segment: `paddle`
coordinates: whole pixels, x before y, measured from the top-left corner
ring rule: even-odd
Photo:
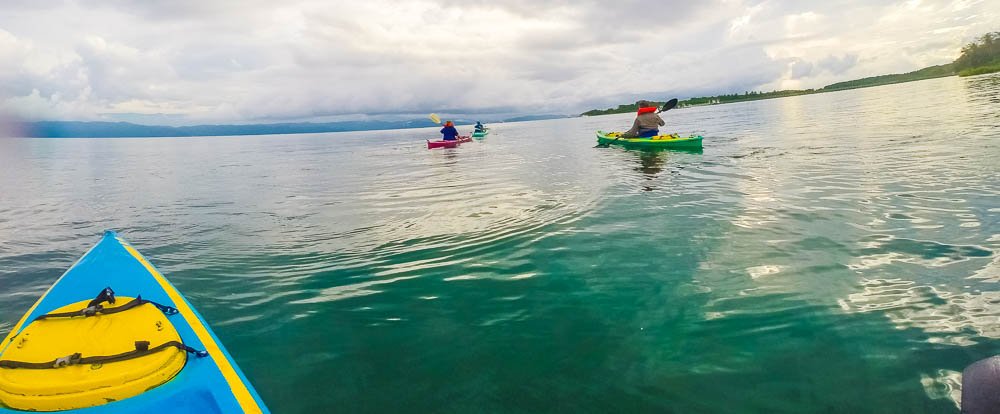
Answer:
[[[436,113],[433,113],[429,114],[429,119],[436,124],[440,125],[441,121],[439,117]],[[430,145],[431,141],[427,139],[428,145],[429,145]],[[428,149],[432,148],[430,146],[428,148]]]
[[[661,109],[656,112],[661,113],[669,110],[674,108],[678,103],[678,99],[674,98],[666,102]],[[594,148],[606,148],[610,147],[610,145],[618,140],[623,136],[620,135],[613,140],[609,142],[601,144],[599,144]]]

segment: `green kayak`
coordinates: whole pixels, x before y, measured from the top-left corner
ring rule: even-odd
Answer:
[[[489,128],[486,128],[484,131],[480,132],[473,132],[471,135],[472,138],[482,138],[486,137],[489,133]]]
[[[627,148],[646,149],[701,149],[703,137],[698,135],[693,135],[686,137],[682,137],[676,134],[654,136],[649,138],[619,138],[622,133],[618,132],[609,132],[597,131],[597,139],[599,145],[605,145],[609,144],[620,145]]]

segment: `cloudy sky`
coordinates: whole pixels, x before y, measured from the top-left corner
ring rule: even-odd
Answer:
[[[655,99],[758,90],[820,87],[833,82],[881,74],[908,71],[953,60],[961,46],[985,32],[1000,30],[1000,0],[769,0],[646,0],[592,1],[499,0],[355,1],[263,0],[0,0],[0,111],[30,119],[69,120],[123,120],[160,124],[232,123],[356,119],[372,116],[391,117],[432,112],[479,114],[571,113],[623,103],[640,96]]]

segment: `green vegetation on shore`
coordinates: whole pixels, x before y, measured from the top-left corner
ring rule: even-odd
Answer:
[[[733,94],[690,98],[679,102],[678,107],[739,102],[827,92],[884,85],[958,75],[969,76],[996,72],[1000,72],[1000,32],[991,32],[962,48],[961,55],[952,63],[927,67],[916,71],[900,74],[881,75],[831,84],[819,89],[793,90],[786,90],[766,92],[745,92],[741,94]],[[636,104],[629,104],[603,110],[595,109],[582,113],[581,116],[590,116],[633,112],[637,110]],[[662,101],[656,105],[662,105]]]
[[[985,34],[975,41],[962,48],[960,57],[954,61],[955,68],[959,76],[970,76],[989,73],[1000,72],[1000,32],[992,32]]]
[[[819,89],[791,90],[785,90],[766,92],[749,91],[742,94],[733,94],[690,98],[679,102],[678,107],[731,103],[811,94],[868,87],[914,81],[956,75],[952,64],[933,66],[916,71],[900,74],[882,75],[832,84]],[[636,104],[629,104],[603,110],[591,110],[580,114],[584,116],[591,116],[633,112],[637,110]]]
[[[850,81],[835,83],[824,87],[820,91],[830,91],[860,88],[930,79],[955,75],[953,64],[945,64],[932,66],[915,71],[902,74],[894,74],[869,77]]]
[[[1000,72],[1000,61],[996,61],[996,62],[990,65],[982,66],[959,71],[958,75],[962,77],[979,75],[983,74]]]

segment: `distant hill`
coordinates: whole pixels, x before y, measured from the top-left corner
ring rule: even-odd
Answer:
[[[430,127],[438,125],[428,120],[408,120],[406,121],[350,121],[326,123],[287,123],[231,125],[204,125],[175,127],[167,126],[143,125],[124,122],[99,122],[53,121],[27,122],[20,125],[29,137],[75,138],[98,137],[157,137],[202,136],[259,135],[335,132]]]
[[[957,75],[953,64],[943,64],[929,67],[915,71],[902,74],[883,75],[836,83],[818,89],[792,90],[784,90],[767,92],[749,91],[742,94],[731,94],[703,97],[695,97],[679,101],[678,107],[731,103],[811,94],[907,82]],[[635,112],[638,108],[635,104],[624,104],[614,108],[610,108],[603,110],[591,110],[580,114],[584,116],[592,116],[610,114]],[[659,106],[663,103],[654,102]]]
[[[547,114],[543,115],[534,115],[522,116],[506,119],[502,122],[519,122],[528,121],[543,120],[556,119],[569,118],[572,116],[566,115]]]
[[[324,123],[291,123],[183,126],[178,127],[136,124],[125,122],[42,121],[20,123],[18,129],[26,132],[26,137],[59,138],[94,138],[216,136],[260,135],[314,133],[401,129],[432,127],[439,126],[428,119],[416,119],[401,121],[348,121]],[[514,122],[562,118],[568,115],[531,115],[506,119],[502,122]],[[475,121],[458,119],[454,121],[457,125],[472,125]]]
[[[901,74],[893,74],[870,77],[831,84],[820,89],[788,90],[765,92],[749,92],[703,97],[690,98],[679,102],[677,107],[718,104],[784,97],[869,87],[958,75],[963,76],[971,76],[988,73],[1000,72],[1000,32],[991,32],[983,35],[975,41],[963,47],[960,56],[951,63],[927,67],[919,70]],[[633,112],[637,110],[636,104],[623,104],[616,107],[602,110],[596,109],[584,112],[580,116],[591,116]]]
[[[851,89],[890,84],[907,82],[941,77],[952,76],[956,74],[953,64],[944,64],[929,67],[915,71],[902,74],[894,74],[871,77],[837,83],[825,86],[821,91],[827,91]]]

